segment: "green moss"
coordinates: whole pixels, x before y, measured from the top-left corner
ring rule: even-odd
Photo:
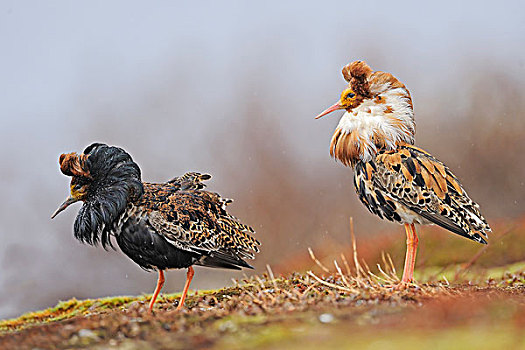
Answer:
[[[116,296],[97,299],[88,299],[79,301],[75,298],[65,301],[61,301],[55,306],[42,311],[26,313],[15,319],[12,319],[0,321],[0,332],[4,332],[22,329],[35,325],[59,321],[81,315],[97,313],[127,305],[134,301],[141,300],[146,300],[144,296],[135,297],[127,296]]]
[[[0,332],[6,332],[23,329],[31,326],[64,320],[77,316],[99,313],[112,310],[116,308],[124,308],[133,302],[140,301],[149,301],[152,294],[137,296],[122,296],[108,297],[97,299],[92,299],[78,300],[75,298],[65,301],[61,301],[55,306],[41,311],[25,313],[18,318],[0,321]],[[217,290],[199,290],[197,295],[193,294],[189,295],[186,301],[187,306],[190,307],[195,303],[195,299],[205,295],[215,294],[218,299],[227,296],[241,293],[238,287],[234,287]],[[161,294],[158,299],[174,303],[180,299],[182,293],[173,293],[171,294]]]

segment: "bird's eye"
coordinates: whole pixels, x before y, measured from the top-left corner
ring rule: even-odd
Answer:
[[[351,99],[351,98],[355,97],[355,93],[351,92],[347,94],[346,97],[347,99]]]
[[[79,184],[78,184],[74,186],[74,188],[76,191],[80,190],[83,186]]]

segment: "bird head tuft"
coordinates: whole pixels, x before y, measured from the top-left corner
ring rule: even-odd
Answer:
[[[350,63],[343,67],[342,72],[344,77],[347,82],[351,82],[352,78],[362,81],[367,79],[373,72],[370,66],[368,66],[366,62],[362,61],[355,61]]]
[[[68,176],[82,176],[87,178],[91,178],[91,175],[89,173],[89,169],[87,169],[86,162],[88,155],[84,154],[77,155],[77,153],[73,152],[74,153],[62,154],[59,159],[59,163],[62,173]]]
[[[371,68],[363,61],[355,61],[343,67],[342,72],[343,76],[348,83],[350,88],[356,93],[356,95],[362,98],[366,98],[370,97],[370,91],[369,80],[373,72]]]

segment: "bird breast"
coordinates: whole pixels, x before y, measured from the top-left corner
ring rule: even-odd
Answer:
[[[379,149],[393,150],[401,143],[414,144],[415,124],[409,96],[404,95],[406,89],[393,89],[372,99],[366,99],[357,107],[343,114],[334,134],[331,143],[330,152],[332,156],[338,159],[345,165],[353,165],[358,161],[366,162],[372,160]]]

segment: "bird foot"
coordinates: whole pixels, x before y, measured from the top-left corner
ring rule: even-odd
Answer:
[[[417,285],[412,281],[413,282],[400,281],[399,283],[393,284],[388,284],[383,287],[390,288],[395,291],[402,291],[407,290],[411,288],[417,288]]]
[[[182,300],[178,300],[173,303],[173,306],[176,306],[175,311],[180,312],[186,309],[185,306],[185,302]]]

